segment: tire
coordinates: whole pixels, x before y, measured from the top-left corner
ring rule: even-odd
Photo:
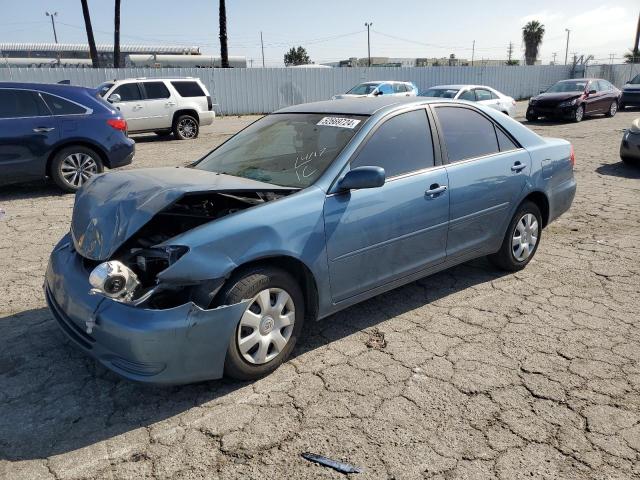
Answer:
[[[254,380],[269,374],[278,368],[289,356],[302,330],[305,316],[304,296],[299,285],[291,275],[280,269],[268,266],[258,266],[240,271],[232,276],[216,297],[216,305],[226,305],[240,302],[248,298],[252,299],[229,342],[224,368],[225,376],[240,380]],[[280,336],[281,346],[274,341],[277,337],[276,331]],[[278,303],[282,303],[283,308],[278,308]],[[239,346],[244,339],[244,346]]]
[[[631,166],[636,166],[640,165],[640,161],[639,161],[636,159],[626,156],[621,156],[621,159],[624,164]]]
[[[180,140],[191,140],[197,138],[199,131],[199,123],[197,119],[191,115],[185,114],[177,117],[174,122],[172,129],[175,137]]]
[[[585,109],[584,110],[584,105],[580,105],[575,109],[574,113],[573,120],[576,124],[582,121],[584,117]]]
[[[614,117],[617,112],[618,108],[618,105],[616,101],[615,101],[611,103],[609,108],[607,112],[606,111],[605,116],[610,117]]]
[[[534,114],[528,110],[526,113],[526,120],[530,122],[538,120],[538,116]]]
[[[620,103],[618,107],[619,112],[620,111],[624,111],[626,108],[626,104],[622,103]]]
[[[104,169],[102,161],[98,153],[92,149],[84,146],[77,145],[64,148],[57,153],[52,160],[50,167],[50,176],[58,187],[67,192],[75,192],[92,176],[99,173],[102,173]]]
[[[536,204],[530,201],[525,201],[518,208],[512,219],[506,232],[500,250],[487,258],[496,266],[507,271],[518,271],[523,269],[531,260],[534,256],[540,243],[542,232],[542,220],[540,211]],[[535,218],[535,232],[530,229],[526,239],[528,254],[524,257],[524,250],[522,240],[518,245],[514,245],[517,233],[521,239],[523,234],[527,231],[528,220],[532,220]],[[533,220],[529,224],[533,227]]]

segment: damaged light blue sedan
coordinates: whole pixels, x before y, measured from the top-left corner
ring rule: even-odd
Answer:
[[[487,255],[500,269],[521,270],[535,255],[544,227],[570,208],[575,192],[573,148],[564,140],[541,137],[502,113],[472,103],[435,99],[379,98],[331,101],[294,106],[263,117],[187,168],[159,168],[112,172],[92,178],[76,195],[71,230],[52,251],[45,282],[46,301],[61,328],[78,347],[113,371],[131,380],[162,384],[187,383],[226,376],[253,380],[276,369],[290,354],[306,320],[318,320],[365,299],[468,260]]]

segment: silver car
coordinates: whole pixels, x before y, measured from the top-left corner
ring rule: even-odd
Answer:
[[[392,96],[415,97],[418,93],[418,88],[412,82],[400,81],[370,81],[356,85],[344,94],[334,95],[332,98],[333,100],[338,99],[363,97]]]
[[[498,110],[512,117],[515,115],[516,102],[513,98],[502,93],[488,86],[476,85],[441,85],[432,87],[420,93],[420,96],[447,98],[476,102]]]

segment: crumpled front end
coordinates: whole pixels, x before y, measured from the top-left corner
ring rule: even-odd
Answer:
[[[182,384],[222,377],[228,344],[249,301],[211,309],[202,308],[192,301],[168,308],[152,308],[136,306],[114,300],[101,295],[90,295],[88,261],[76,252],[68,234],[61,240],[52,253],[46,274],[44,288],[47,302],[54,317],[67,337],[81,349],[111,370],[128,379],[157,384]]]

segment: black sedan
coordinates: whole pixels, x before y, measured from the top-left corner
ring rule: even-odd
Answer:
[[[611,117],[616,114],[620,101],[621,91],[606,80],[598,79],[572,79],[558,82],[539,95],[530,99],[526,115],[527,121],[534,121],[541,117],[560,119],[568,119],[579,123],[586,116],[601,114]]]
[[[624,163],[631,164],[640,165],[640,118],[636,118],[629,129],[625,131],[620,148],[620,156]]]
[[[628,82],[624,85],[620,102],[620,109],[622,110],[628,106],[640,106],[640,74],[638,74]]]

